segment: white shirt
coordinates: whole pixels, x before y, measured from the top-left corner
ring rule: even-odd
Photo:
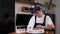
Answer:
[[[35,22],[35,16],[34,14],[31,18],[27,27],[27,29],[29,29],[33,30]],[[51,25],[53,23],[50,17],[48,16],[46,16],[46,19],[45,26]],[[36,23],[43,23],[44,21],[44,19],[45,15],[41,16],[43,17],[36,17]]]

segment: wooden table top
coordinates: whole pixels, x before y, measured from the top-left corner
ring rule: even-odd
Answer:
[[[54,32],[52,31],[47,31],[43,34],[54,34]],[[29,34],[26,32],[21,32],[23,33],[18,33],[21,34]],[[13,33],[8,33],[11,34],[18,34],[15,32],[11,32]]]

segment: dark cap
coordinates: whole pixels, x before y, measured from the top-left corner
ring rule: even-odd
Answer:
[[[32,12],[35,13],[35,12],[40,10],[41,9],[40,6],[36,6],[34,7]]]

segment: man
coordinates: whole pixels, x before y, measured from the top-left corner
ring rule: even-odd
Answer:
[[[50,17],[44,14],[43,15],[43,10],[40,6],[36,6],[33,8],[33,12],[34,14],[31,18],[27,27],[27,29],[31,30],[35,29],[38,30],[42,29],[51,30],[55,28],[55,27]]]

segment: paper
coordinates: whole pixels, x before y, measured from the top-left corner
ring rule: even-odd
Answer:
[[[44,29],[37,29],[39,30],[31,29],[27,29],[27,32],[30,33],[44,33]]]

